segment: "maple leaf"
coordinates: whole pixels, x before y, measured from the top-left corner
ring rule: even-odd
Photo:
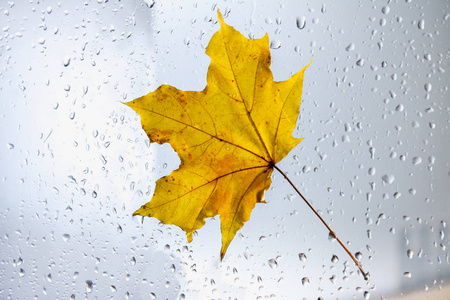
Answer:
[[[275,167],[293,185],[286,175],[276,166],[302,139],[291,136],[298,118],[303,84],[303,74],[309,64],[285,81],[279,82],[274,81],[270,66],[271,60],[268,34],[260,39],[248,39],[224,22],[222,15],[218,10],[218,18],[221,28],[212,37],[206,51],[211,60],[207,75],[207,85],[203,91],[182,91],[169,85],[162,85],[153,92],[127,103],[141,118],[142,127],[151,141],[161,144],[169,143],[180,157],[181,163],[178,169],[156,181],[156,187],[152,199],[133,214],[157,218],[164,223],[177,225],[186,232],[188,241],[192,241],[192,233],[203,226],[206,218],[220,215],[222,239],[221,260],[238,230],[250,219],[250,214],[256,203],[264,202],[264,192],[271,186],[271,175]],[[296,189],[305,201],[312,207]]]

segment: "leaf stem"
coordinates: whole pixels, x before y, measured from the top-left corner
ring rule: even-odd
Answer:
[[[363,276],[366,281],[369,277],[369,273],[366,273],[363,269],[362,265],[336,235],[336,234],[321,216],[310,203],[302,194],[284,172],[275,165],[274,164],[274,168],[284,176],[284,177],[290,184],[294,189],[300,196],[309,207],[321,221],[325,226],[328,230],[331,236],[338,241],[340,245],[341,245],[351,258],[359,269]]]

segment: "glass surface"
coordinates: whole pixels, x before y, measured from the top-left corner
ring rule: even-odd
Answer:
[[[450,162],[449,157],[450,1],[218,1],[206,3],[202,1],[48,1],[1,1],[0,21],[0,299],[104,299],[109,298],[150,299],[351,299],[446,299],[450,297],[449,226]],[[248,221],[230,245],[224,260],[220,262],[220,230],[218,217],[209,219],[190,244],[180,228],[161,224],[156,219],[132,217],[133,212],[152,198],[156,180],[177,168],[180,161],[169,145],[151,144],[141,128],[138,116],[122,103],[149,93],[165,82],[183,90],[203,90],[210,59],[204,52],[211,36],[219,29],[216,10],[223,12],[226,22],[248,37],[257,38],[269,33],[274,79],[284,81],[314,58],[305,76],[300,116],[294,136],[306,139],[279,164],[339,236],[358,257],[371,276],[367,283],[339,244],[329,240],[327,230],[280,174],[274,173],[272,186],[265,196],[267,204],[258,204]]]

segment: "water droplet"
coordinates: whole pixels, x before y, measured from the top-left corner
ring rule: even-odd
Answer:
[[[420,30],[424,30],[425,28],[425,21],[422,19],[418,21],[418,27]]]
[[[432,89],[432,85],[430,83],[426,83],[424,86],[424,89],[428,92],[430,92]]]
[[[412,276],[410,272],[404,272],[403,276],[404,274],[404,277],[409,278],[413,277]]]
[[[117,231],[118,233],[122,233],[123,231],[121,226],[119,225],[118,224]]]
[[[361,260],[363,256],[361,252],[357,252],[355,255],[355,256],[357,260]]]
[[[71,62],[71,58],[69,56],[65,56],[63,59],[63,64],[65,67],[69,66],[70,62]]]
[[[7,146],[7,148],[11,150],[14,149],[14,144],[10,143],[8,143]]]
[[[116,292],[117,290],[115,286],[113,285],[110,286],[112,292]]]
[[[131,260],[131,265],[134,265],[132,266],[136,265],[136,261],[135,257],[132,257]]]
[[[62,238],[64,239],[62,240],[66,242],[69,241],[71,236],[69,235],[71,234],[63,234]]]
[[[25,270],[21,268],[19,271],[19,276],[21,277],[25,276]]]
[[[188,46],[189,46],[190,42],[189,36],[188,38],[187,36],[184,40],[184,44]]]
[[[386,175],[388,174],[382,176],[382,178],[383,182],[388,184],[392,184],[395,179],[396,178],[392,175]]]
[[[296,23],[297,27],[301,30],[305,28],[306,24],[306,17],[302,16],[300,16],[296,18]]]
[[[170,273],[174,273],[176,270],[176,268],[174,264],[172,264],[169,269]]]
[[[302,285],[304,286],[308,286],[310,283],[310,281],[308,277],[303,277],[302,280]]]
[[[368,174],[373,176],[374,175],[376,174],[376,169],[373,167],[371,167],[370,169],[369,167]]]
[[[365,291],[364,294],[364,298],[366,299],[370,299],[370,292],[369,291]]]
[[[166,169],[167,167],[167,163],[164,163],[162,167],[164,168],[162,169]]]
[[[277,268],[278,266],[278,264],[276,260],[274,259],[270,259],[268,262],[269,266],[273,269]]]
[[[91,293],[92,291],[93,286],[93,282],[90,280],[88,280],[85,282],[86,286],[86,291],[87,293]]]
[[[356,65],[360,66],[360,67],[364,66],[364,59],[360,58],[362,59],[357,60]]]
[[[337,263],[339,260],[338,256],[334,255],[333,255],[331,259],[332,264],[333,263]]]
[[[348,52],[355,50],[355,45],[354,43],[351,43],[344,49]]]
[[[404,110],[404,106],[402,104],[398,104],[395,109],[397,112],[402,112]]]
[[[391,11],[390,10],[389,6],[384,6],[386,7],[383,7],[381,11],[382,11],[383,14],[387,14]]]
[[[421,163],[422,161],[421,157],[415,157],[412,159],[412,163],[415,165],[417,165]]]
[[[281,41],[279,40],[272,40],[270,44],[270,48],[273,49],[279,49],[281,46]]]
[[[305,262],[307,261],[307,258],[305,254],[303,253],[299,253],[299,256],[298,254],[300,261]]]
[[[75,117],[75,112],[71,112],[69,115],[69,117],[72,121]]]
[[[155,4],[155,1],[153,0],[144,0],[144,3],[148,5],[147,6],[148,8],[152,8]]]
[[[412,259],[413,257],[413,253],[414,255],[413,250],[409,249],[407,251],[407,255],[409,259]]]

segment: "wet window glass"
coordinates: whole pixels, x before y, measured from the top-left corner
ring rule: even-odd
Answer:
[[[208,3],[200,1],[105,0],[65,1],[28,0],[0,2],[0,299],[274,299],[446,299],[450,296],[449,225],[450,163],[449,156],[450,10],[448,1],[275,1],[219,1]],[[219,8],[227,23],[249,38],[260,38],[268,32],[274,78],[283,82],[314,58],[305,73],[300,116],[292,136],[305,139],[278,164],[371,275],[366,282],[351,259],[280,173],[273,172],[271,188],[265,193],[266,204],[257,204],[250,217],[229,246],[224,261],[220,261],[221,238],[219,217],[209,218],[188,244],[185,233],[177,226],[165,225],[154,218],[132,217],[133,212],[152,198],[156,180],[178,168],[180,160],[170,145],[152,144],[141,127],[139,115],[123,104],[154,90],[165,83],[182,90],[202,91],[210,59],[204,52],[212,36],[220,27],[216,17]]]

